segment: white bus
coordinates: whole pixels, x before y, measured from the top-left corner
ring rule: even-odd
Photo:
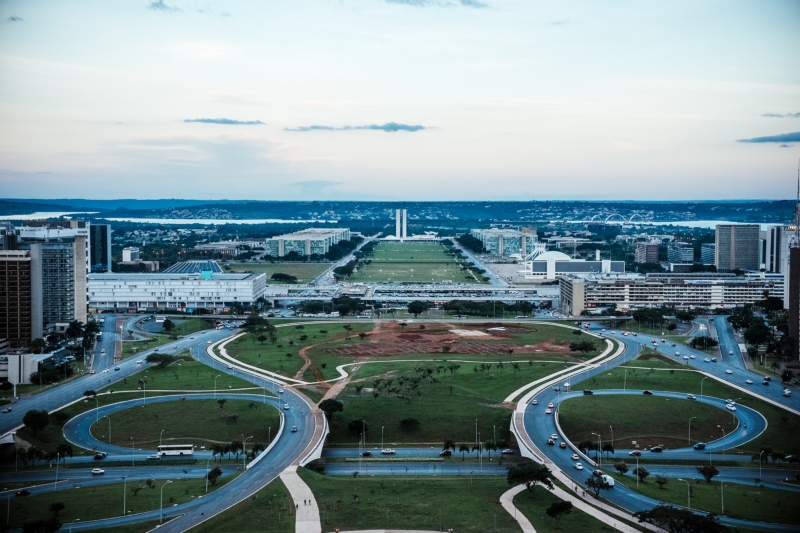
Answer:
[[[155,323],[161,323],[165,322],[166,318],[165,316],[161,315],[156,315],[155,318]]]
[[[157,450],[157,454],[159,457],[164,456],[177,456],[192,455],[194,452],[194,444],[176,444],[174,445],[162,445],[158,446]]]

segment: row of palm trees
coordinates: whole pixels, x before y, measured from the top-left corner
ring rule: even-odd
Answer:
[[[35,469],[36,460],[42,461],[48,466],[57,460],[65,464],[67,457],[73,458],[73,449],[71,445],[67,443],[60,443],[54,451],[47,451],[35,446],[29,446],[28,448],[18,447],[15,452],[17,461],[22,461],[25,467],[31,462],[31,466]]]
[[[500,441],[496,442],[490,439],[483,443],[479,442],[470,444],[464,443],[457,445],[455,441],[451,439],[445,439],[444,441],[443,450],[451,450],[453,453],[457,451],[462,454],[462,460],[465,460],[465,453],[474,452],[481,452],[486,451],[490,460],[491,460],[491,452],[501,450],[507,447],[508,443],[505,441]]]
[[[73,340],[80,338],[82,338],[81,346],[85,349],[89,349],[92,347],[95,337],[101,331],[99,324],[95,321],[90,321],[85,324],[77,320],[74,320],[69,323],[65,333],[67,337]]]
[[[209,448],[212,452],[212,456],[218,463],[226,455],[230,459],[231,454],[235,454],[237,461],[239,458],[240,454],[244,452],[242,441],[234,440],[232,442],[227,444],[217,443],[212,444]],[[265,450],[265,446],[260,443],[254,443],[246,452],[247,458],[251,459],[255,458],[256,454]]]

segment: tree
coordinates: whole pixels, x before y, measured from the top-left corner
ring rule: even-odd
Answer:
[[[628,472],[629,468],[627,464],[625,462],[622,462],[615,464],[614,467],[620,474],[620,475],[624,475]]]
[[[405,431],[413,431],[419,428],[420,424],[419,420],[415,418],[405,418],[400,421],[400,427]]]
[[[596,351],[596,344],[591,341],[582,341],[570,343],[569,349],[573,352],[580,352],[584,355],[588,352]]]
[[[46,427],[49,423],[49,413],[45,410],[28,410],[24,416],[23,421],[24,425],[32,431],[35,437],[38,432]]]
[[[413,301],[408,304],[408,312],[414,315],[415,318],[420,314],[428,310],[430,307],[429,303],[424,301]]]
[[[58,513],[66,508],[65,504],[61,502],[53,502],[49,507],[49,511],[53,513],[56,518],[60,514]]]
[[[454,440],[450,439],[445,439],[443,445],[443,450],[447,450],[450,449],[454,451],[456,450],[456,444]]]
[[[603,443],[601,449],[601,451],[606,453],[606,457],[608,458],[608,453],[614,454],[615,451],[613,445],[610,443]]]
[[[770,328],[762,321],[757,321],[750,326],[744,333],[743,337],[746,344],[751,345],[755,347],[755,353],[758,353],[759,347],[766,344],[771,339],[772,335]]]
[[[469,445],[463,443],[459,445],[459,449],[458,451],[462,453],[462,461],[465,460],[465,453],[470,451]]]
[[[340,401],[333,399],[326,399],[319,404],[319,408],[325,413],[329,420],[332,418],[333,413],[343,411],[343,405]]]
[[[264,342],[268,340],[268,337],[267,337],[262,334],[263,335],[259,335],[256,340],[260,342],[262,346],[264,343]]]
[[[573,507],[572,503],[568,501],[557,501],[552,504],[545,510],[546,514],[556,520],[556,528],[560,530],[560,519],[565,515],[570,513]]]
[[[227,401],[226,399],[218,399],[217,402],[219,406],[220,409],[224,408],[224,406]]]
[[[534,489],[537,484],[541,484],[549,490],[553,489],[550,470],[546,466],[535,463],[528,463],[524,464],[518,464],[510,467],[508,471],[507,480],[510,485],[524,484],[531,495]]]
[[[253,314],[249,315],[242,326],[245,331],[252,334],[258,334],[268,330],[270,325],[268,321],[259,314],[254,312]]]
[[[149,363],[154,363],[158,364],[161,369],[165,368],[178,359],[176,357],[171,355],[162,353],[155,352],[150,354],[146,357],[145,361]]]
[[[644,481],[649,475],[650,474],[648,470],[644,467],[642,466],[638,466],[640,467],[635,468],[632,473],[638,477],[640,481]]]
[[[703,465],[696,467],[697,472],[702,475],[705,480],[710,483],[713,478],[719,474],[718,469],[712,465]]]
[[[688,345],[695,349],[703,349],[712,348],[718,346],[719,342],[715,339],[708,336],[696,336],[691,339]]]
[[[648,523],[663,529],[670,533],[725,533],[731,530],[727,527],[722,525],[714,515],[700,515],[688,510],[667,505],[660,505],[650,510],[634,513],[634,517],[638,518],[639,523]]]
[[[213,485],[215,484],[217,480],[222,474],[223,472],[218,466],[208,472],[207,477],[208,481]]]
[[[46,342],[41,338],[35,338],[31,343],[31,351],[36,354],[42,354],[46,346]]]
[[[658,484],[660,489],[664,489],[664,485],[668,484],[669,480],[670,479],[665,476],[659,475],[656,475],[654,481],[657,485]]]
[[[22,533],[56,533],[61,527],[61,523],[56,517],[52,517],[48,520],[39,520],[27,522],[24,522],[22,526]]]
[[[360,435],[365,434],[368,430],[368,425],[361,419],[353,419],[348,424],[348,431]]]
[[[82,321],[74,320],[69,323],[67,328],[65,332],[66,336],[72,339],[76,339],[79,337],[83,336],[84,327]]]
[[[176,328],[175,323],[169,319],[165,319],[165,320],[162,324],[162,329],[167,332],[170,333]]]
[[[606,480],[605,476],[596,476],[592,475],[586,482],[586,486],[594,492],[596,497],[599,497],[600,490],[609,490],[611,487],[610,483]]]

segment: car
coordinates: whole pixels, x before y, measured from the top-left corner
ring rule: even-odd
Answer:
[[[631,334],[634,336],[638,336],[639,335],[635,332]]]
[[[696,358],[695,355],[690,355],[690,357],[689,355],[690,359],[694,359]]]
[[[447,449],[449,450],[444,450],[439,453],[439,456],[442,457],[448,457],[452,456],[452,450]]]
[[[729,369],[724,372],[727,374],[731,374],[733,373],[732,370]]]
[[[102,373],[107,373],[108,371],[108,369],[104,369],[103,368]]]
[[[574,468],[578,470],[583,470],[584,467],[583,466],[580,462],[576,463],[575,462]]]
[[[103,453],[96,453],[94,456],[94,460],[102,460],[107,456]]]
[[[552,402],[551,401],[548,405],[549,408],[554,408],[554,403]]]
[[[641,456],[641,451],[637,450],[634,450],[629,452],[629,456],[637,456],[635,457]]]
[[[717,362],[717,358],[711,358],[711,362]]]
[[[692,447],[696,450],[701,450],[705,449],[706,445],[705,443],[699,442]]]
[[[560,391],[560,387],[559,386],[555,386],[557,387],[554,387],[555,392],[556,391]]]
[[[289,410],[289,405],[286,403],[284,403],[283,408],[285,410]]]
[[[548,408],[547,410],[546,408],[545,414],[549,414],[548,415],[552,413],[552,410]]]
[[[106,350],[105,349],[101,349],[101,354],[105,354],[106,352]]]
[[[605,475],[605,473],[604,471],[599,469],[595,469],[592,473],[593,476],[597,477],[601,477]]]
[[[729,355],[733,355],[733,351],[731,350],[729,350]]]
[[[566,443],[562,441],[561,443],[560,441],[559,447],[562,449],[566,449],[567,447]]]
[[[2,410],[2,413],[8,413],[12,412],[12,408],[10,407],[9,407]]]
[[[736,411],[736,406],[732,404],[726,404],[726,409],[730,411]]]
[[[767,376],[764,376],[764,380],[767,381],[771,381],[771,377]]]
[[[361,452],[360,456],[363,457],[370,457],[372,456],[372,452],[370,451],[363,451],[365,452]]]
[[[736,405],[736,401],[735,401],[731,399],[726,399],[723,401],[727,404],[729,404]]]
[[[606,331],[605,328],[602,328],[601,331],[604,332]]]
[[[194,336],[190,336],[190,339],[194,339],[195,337]]]
[[[611,331],[612,334],[616,334],[616,331],[614,330]]]
[[[279,394],[283,394],[284,392],[285,391],[281,388],[278,390]]]
[[[676,351],[675,354],[676,356],[680,356],[680,352],[678,351]]]
[[[769,381],[765,380],[762,383],[762,385],[767,386],[769,386]]]
[[[593,395],[593,391],[591,390],[584,390],[583,393],[585,395]]]
[[[137,365],[141,365],[142,364],[142,360],[137,360],[136,363]]]
[[[580,459],[578,455],[579,454],[572,454],[571,459],[577,461]]]
[[[555,445],[555,441],[552,439],[548,439],[547,442],[547,444],[553,446],[551,445]]]
[[[786,388],[784,388],[783,392],[783,396],[786,397],[790,397],[791,395],[791,390]]]
[[[16,492],[16,497],[22,497],[30,495],[30,491],[26,489],[22,489],[17,491]]]
[[[689,360],[689,356],[684,356],[683,359],[685,360]]]
[[[99,468],[93,468],[91,472],[92,475],[100,475],[104,474],[104,470]]]
[[[691,400],[696,400],[696,396],[692,394],[687,394],[686,399]]]
[[[745,383],[749,385],[753,384],[753,381],[750,379],[746,380]]]
[[[207,344],[212,344],[212,341],[207,341]]]
[[[658,453],[663,452],[664,449],[663,446],[655,446],[649,449],[650,452],[654,452]]]
[[[705,357],[704,362],[709,363],[707,362],[711,362],[711,359],[710,358],[706,358]]]
[[[661,341],[662,343],[666,343],[666,339],[662,338]]]
[[[116,371],[120,371],[120,367],[115,367],[114,370]]]
[[[233,366],[231,365],[227,365],[227,369],[233,369]]]
[[[502,455],[514,455],[515,453],[516,452],[512,449],[508,449],[507,447],[507,449],[503,449],[501,452]]]
[[[381,454],[384,455],[393,455],[396,453],[396,449],[386,448],[381,450]]]
[[[551,434],[551,439],[556,440],[559,438],[557,434]]]
[[[652,391],[648,390],[644,390],[643,393],[645,395],[653,395]]]
[[[538,400],[534,398],[530,402],[531,405],[538,405]]]
[[[674,343],[671,343],[671,346],[674,347],[676,346],[676,343],[672,342]]]
[[[296,426],[292,426],[291,430],[289,430],[293,433],[297,432],[297,428]]]

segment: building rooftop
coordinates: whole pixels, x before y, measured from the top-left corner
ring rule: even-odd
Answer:
[[[162,272],[166,274],[198,274],[202,272],[223,273],[222,269],[216,261],[208,261],[198,260],[196,261],[187,261],[176,263]]]

